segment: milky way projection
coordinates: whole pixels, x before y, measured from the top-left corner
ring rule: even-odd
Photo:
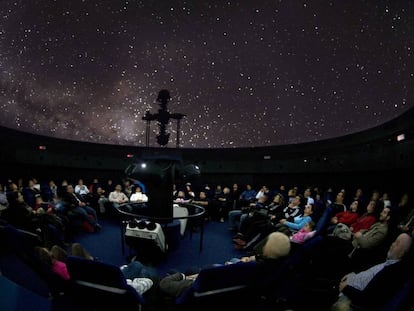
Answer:
[[[171,95],[169,109],[186,115],[181,124],[181,148],[266,146],[314,141],[350,134],[381,124],[398,116],[413,106],[414,65],[413,60],[414,36],[414,1],[165,1],[73,0],[69,1],[3,0],[0,9],[0,125],[33,133],[74,140],[123,145],[144,146],[146,121],[141,120],[147,110],[154,113],[158,110],[157,95],[161,89],[168,89]],[[159,146],[155,139],[158,128],[154,125],[151,129],[151,146]],[[175,138],[175,125],[172,120],[168,129]],[[174,141],[166,147],[175,147]]]

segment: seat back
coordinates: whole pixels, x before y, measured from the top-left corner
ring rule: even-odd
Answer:
[[[104,310],[108,308],[108,305],[115,305],[119,308],[131,308],[136,310],[140,308],[144,302],[144,298],[131,286],[126,283],[126,280],[119,267],[106,263],[73,256],[68,256],[66,264],[71,280],[71,287],[70,294],[71,298],[79,302],[85,307],[95,310]]]
[[[192,286],[188,289],[176,299],[176,304],[181,305],[217,306],[225,306],[227,302],[233,307],[237,305],[238,302],[238,298],[243,297],[255,279],[257,271],[257,262],[249,262],[247,263],[239,263],[227,265],[210,267],[202,269],[198,275]]]

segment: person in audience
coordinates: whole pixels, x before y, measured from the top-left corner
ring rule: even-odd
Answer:
[[[315,205],[315,201],[312,195],[312,189],[311,187],[307,187],[304,191],[303,195],[304,199],[304,204],[305,206],[310,204],[314,206]]]
[[[129,199],[133,191],[134,185],[131,181],[131,180],[127,178],[123,182],[123,191],[126,195]]]
[[[315,230],[314,230],[316,225],[314,221],[310,221],[304,225],[300,230],[294,233],[290,236],[290,240],[295,243],[299,244],[303,244],[305,241],[314,236],[315,232]]]
[[[3,184],[0,184],[0,217],[2,212],[2,211],[8,208],[9,204],[9,201],[8,201],[6,192],[4,190]]]
[[[239,187],[238,183],[234,183],[231,190],[230,194],[232,203],[232,205],[231,209],[234,210],[239,210],[240,208],[240,203],[239,199],[241,194],[241,190]]]
[[[383,208],[377,222],[372,225],[368,230],[361,230],[352,234],[350,239],[345,239],[335,236],[326,236],[320,245],[311,256],[313,261],[320,270],[322,274],[326,274],[334,280],[338,275],[348,271],[351,267],[357,269],[365,265],[369,262],[370,258],[386,241],[388,234],[389,226],[389,222],[392,215],[390,208]]]
[[[192,202],[193,204],[198,205],[204,208],[205,210],[204,218],[207,219],[209,219],[210,215],[209,206],[210,208],[210,200],[208,197],[206,192],[204,191],[200,191],[198,195]]]
[[[260,233],[264,230],[263,226],[267,227],[269,220],[268,216],[267,195],[263,195],[254,203],[250,203],[249,207],[239,211],[235,210],[229,212],[229,224],[234,226],[229,229],[238,230],[237,234],[233,238],[233,240],[236,244],[243,245],[235,241],[240,238],[244,241],[248,241],[256,235]]]
[[[45,247],[41,247],[37,246],[35,248],[35,252],[39,258],[46,266],[50,268],[51,271],[66,281],[70,280],[70,276],[67,269],[66,263],[64,261],[57,259],[60,257],[58,257],[52,253],[57,253],[60,255],[60,251],[56,249],[56,245],[52,247],[53,251]]]
[[[41,188],[41,194],[42,198],[45,202],[49,202],[52,201],[53,197],[57,195],[57,192],[58,188],[54,180],[52,178],[51,180]]]
[[[240,195],[239,199],[239,203],[241,208],[249,206],[249,205],[255,201],[256,194],[257,194],[255,190],[252,188],[251,184],[247,184],[246,187],[246,188]]]
[[[89,186],[88,189],[90,194],[92,194],[96,195],[97,191],[98,186],[99,187],[102,187],[101,183],[100,183],[98,178],[93,178],[92,182]]]
[[[153,286],[154,282],[158,282],[158,273],[155,269],[148,267],[137,261],[133,261],[128,264],[120,266],[120,268],[128,284],[135,288],[139,294],[143,294]],[[57,245],[53,245],[50,250],[45,247],[35,246],[35,252],[41,261],[49,267],[53,273],[59,275],[62,279],[67,281],[71,278],[67,268],[66,261],[67,261],[68,253],[65,249]],[[97,260],[79,243],[73,243],[71,247],[71,255],[74,256],[84,258],[90,260]]]
[[[95,186],[93,187],[94,191],[89,193],[91,193],[91,202],[93,202],[93,207],[98,210],[100,214],[105,214],[106,212],[107,205],[109,201],[108,197],[106,193],[106,192],[102,186]]]
[[[383,192],[380,198],[378,199],[381,200],[383,202],[385,207],[392,207],[391,199],[390,194],[389,192]]]
[[[9,204],[8,208],[3,211],[2,215],[5,220],[9,223],[17,228],[27,230],[33,232],[37,229],[36,214],[33,210],[33,208],[26,203],[23,196],[21,192],[14,192],[9,193],[8,200]]]
[[[401,224],[404,220],[406,220],[411,211],[414,209],[414,207],[411,203],[410,199],[410,195],[407,193],[403,193],[401,196],[399,201],[395,207],[393,207],[394,213],[396,217],[397,224]]]
[[[37,212],[24,201],[24,197],[20,192],[16,192],[11,198],[9,207],[3,211],[2,217],[9,223],[19,229],[26,230],[33,233],[38,234],[44,244],[55,244],[64,245],[65,237],[65,227],[66,223],[64,219],[53,214],[43,212]]]
[[[342,211],[336,214],[331,218],[330,223],[327,229],[327,233],[329,234],[333,232],[337,224],[341,223],[346,225],[349,227],[354,223],[356,222],[360,215],[358,210],[359,204],[360,204],[358,200],[356,200],[351,203],[350,208],[350,209],[346,211]]]
[[[363,271],[357,273],[353,272],[349,273],[342,277],[339,283],[339,296],[336,302],[332,306],[331,311],[372,310],[376,310],[387,302],[403,285],[405,280],[412,276],[412,256],[410,253],[413,243],[412,237],[405,233],[401,233],[390,246],[387,255],[386,260]]]
[[[366,197],[365,196],[364,192],[362,188],[357,188],[355,191],[354,198],[353,196],[353,201],[358,201],[361,206],[365,206],[368,202]]]
[[[173,203],[179,204],[180,203],[191,203],[192,200],[187,198],[185,194],[185,191],[181,190],[180,189],[177,193],[176,197],[173,201]]]
[[[260,197],[264,195],[266,195],[269,200],[270,190],[268,187],[269,186],[263,185],[261,189],[258,191],[257,191],[255,199],[257,200],[255,201],[259,200]]]
[[[142,190],[140,186],[135,186],[132,190],[132,192],[129,201],[131,204],[127,205],[130,207],[130,212],[137,214],[139,214],[139,210],[142,208],[146,208],[147,206],[148,200],[149,200],[147,195],[146,194],[142,192]]]
[[[193,191],[191,183],[187,182],[185,186],[184,192],[185,196],[185,198],[189,200],[193,200],[195,197],[196,196],[194,191]]]
[[[261,220],[266,219],[267,221],[268,211],[267,201],[268,201],[267,195],[263,195],[255,202],[250,204],[249,206],[242,209],[234,209],[229,211],[228,218],[229,226],[229,230],[237,231],[244,234],[248,231],[249,226],[254,226],[254,224],[257,220]]]
[[[276,226],[276,230],[282,232],[283,232],[289,236],[291,236],[294,232],[298,231],[311,221],[313,221],[312,217],[313,211],[313,207],[315,207],[311,204],[307,204],[309,205],[306,205],[304,210],[303,215],[298,216],[294,217],[294,221],[289,221],[285,219],[280,220],[280,225]]]
[[[365,212],[356,219],[356,221],[350,224],[349,227],[353,233],[359,232],[359,231],[368,229],[377,221],[379,213],[383,210],[383,204],[381,201],[377,200],[370,200],[366,208],[366,212]]]
[[[283,195],[279,193],[275,195],[272,202],[269,206],[269,219],[275,224],[279,223],[280,219],[288,219],[293,220],[294,217],[299,215],[303,212],[301,207],[302,203],[302,196],[297,196],[288,206]]]
[[[77,195],[83,197],[85,201],[88,194],[89,194],[89,190],[87,186],[84,183],[83,179],[78,179],[78,182],[75,187],[74,190]]]
[[[24,200],[30,207],[34,208],[35,202],[36,197],[40,197],[41,196],[41,192],[39,188],[37,187],[35,187],[35,182],[32,178],[28,181],[28,185],[25,187],[24,188],[22,193],[24,198]]]
[[[131,197],[130,198],[130,202],[133,203],[137,203],[144,204],[148,202],[148,196],[144,193],[143,193],[141,188],[140,186],[136,186],[132,191]]]
[[[413,233],[414,233],[414,208],[412,208],[408,215],[401,220],[397,227],[400,232]]]
[[[112,192],[115,191],[115,186],[116,186],[113,181],[112,179],[108,179],[107,178],[106,183],[103,184],[103,187],[105,191],[108,195]],[[121,185],[121,189],[122,191],[122,187]]]
[[[84,201],[82,197],[78,196],[74,191],[73,185],[68,184],[66,188],[66,194],[62,198],[66,203],[66,207],[65,214],[70,218],[78,218],[82,221],[87,223],[95,229],[95,231],[100,231],[102,226],[98,223],[98,219],[96,211]]]
[[[326,233],[326,229],[327,229],[330,223],[331,218],[338,213],[347,211],[347,207],[344,203],[345,198],[345,194],[343,191],[339,191],[335,197],[335,201],[328,204],[318,221],[319,222],[321,223],[320,228],[321,226],[321,231],[322,233]]]
[[[230,192],[230,188],[228,187],[224,187],[222,192],[219,194],[215,196],[215,198],[212,203],[211,215],[214,220],[218,220],[220,222],[224,222],[227,217],[229,212],[232,208],[232,202]]]
[[[127,203],[129,202],[129,198],[128,197],[122,190],[122,186],[121,184],[117,184],[112,192],[109,193],[109,195],[108,199],[116,209],[120,208],[122,206],[127,206],[126,202]]]
[[[271,215],[270,220],[263,221],[262,217],[252,219],[255,221],[245,221],[241,222],[240,229],[238,233],[233,237],[234,246],[237,248],[241,248],[250,247],[251,243],[255,243],[261,240],[265,237],[270,233],[279,230],[282,225],[281,223],[282,219],[292,221],[294,221],[295,217],[303,215],[302,202],[303,196],[299,194],[292,201],[283,211],[283,213],[278,215]],[[277,217],[286,217],[280,219]],[[278,219],[278,222],[274,222]]]

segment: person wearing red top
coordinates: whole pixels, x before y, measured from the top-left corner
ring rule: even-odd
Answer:
[[[361,230],[367,230],[376,222],[378,218],[377,205],[377,201],[370,201],[367,206],[367,211],[359,217],[358,217],[356,221],[349,226],[352,232],[355,233],[360,231]]]
[[[330,221],[330,224],[327,230],[328,233],[332,233],[335,228],[337,224],[342,223],[348,225],[346,226],[350,226],[357,221],[360,215],[358,211],[359,202],[360,201],[356,200],[351,203],[350,208],[349,210],[345,211],[339,212],[332,217]]]

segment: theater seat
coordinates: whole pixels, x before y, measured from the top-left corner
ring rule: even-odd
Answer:
[[[144,298],[131,286],[126,283],[126,280],[119,267],[109,264],[101,262],[73,256],[68,256],[66,263],[71,280],[71,286],[66,296],[72,303],[74,302],[84,310],[108,310],[108,306],[113,306],[119,310],[140,310],[144,303]]]
[[[257,270],[257,262],[249,262],[247,263],[238,263],[229,265],[209,267],[201,270],[198,275],[192,286],[177,298],[175,302],[177,306],[187,310],[195,308],[212,308],[210,307],[222,308],[227,306],[236,309],[244,308],[250,303],[249,298],[250,285],[254,282]]]

